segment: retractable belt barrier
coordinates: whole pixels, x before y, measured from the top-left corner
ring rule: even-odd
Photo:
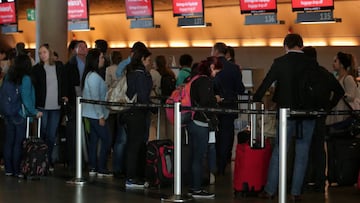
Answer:
[[[277,111],[264,110],[263,104],[259,111],[259,104],[253,103],[250,107],[250,109],[239,109],[217,108],[195,107],[182,107],[178,101],[174,104],[150,104],[128,103],[124,103],[100,101],[94,100],[82,99],[78,96],[77,100],[76,129],[76,176],[71,183],[80,184],[85,184],[83,176],[82,178],[81,165],[82,161],[81,150],[82,142],[81,137],[81,103],[85,103],[112,106],[121,106],[135,108],[174,108],[174,146],[175,150],[174,161],[174,194],[170,197],[166,199],[162,199],[162,201],[177,202],[183,202],[191,200],[192,198],[182,194],[181,189],[181,114],[181,110],[201,111],[226,114],[251,114],[251,128],[255,135],[256,133],[256,118],[257,114],[261,115],[261,146],[264,147],[264,135],[263,131],[264,123],[264,114],[279,114],[279,151],[280,155],[279,168],[279,202],[286,203],[286,140],[287,118],[291,116],[313,116],[336,115],[341,115],[360,114],[360,110],[352,111],[309,111],[291,110],[287,108],[281,108]],[[238,100],[234,103],[248,103],[248,100]],[[253,148],[253,135],[250,143]]]

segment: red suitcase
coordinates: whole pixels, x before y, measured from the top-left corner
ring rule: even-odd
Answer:
[[[242,195],[243,197],[257,195],[258,192],[262,191],[266,183],[267,179],[267,173],[269,165],[271,154],[271,149],[269,140],[266,140],[265,144],[265,148],[261,149],[251,149],[248,142],[239,144],[237,144],[234,170],[233,183],[234,191],[236,196]]]

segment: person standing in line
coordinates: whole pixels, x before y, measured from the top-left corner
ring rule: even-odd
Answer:
[[[66,104],[68,109],[67,116],[68,120],[66,124],[66,139],[68,148],[67,151],[67,157],[70,170],[75,167],[75,149],[76,127],[76,97],[82,96],[81,89],[82,89],[80,80],[81,82],[85,68],[85,62],[88,51],[87,45],[85,41],[81,40],[77,40],[75,46],[75,55],[72,56],[66,64],[65,67],[63,79],[65,81],[64,84],[64,101]]]
[[[112,167],[114,178],[118,178],[122,177],[125,173],[124,168],[125,170],[124,152],[125,154],[126,138],[125,127],[123,121],[119,118],[121,118],[121,114],[114,112],[110,111],[110,114],[108,120],[110,131],[113,139],[112,143],[113,147],[112,160]],[[118,51],[112,51],[110,58],[112,65],[107,68],[106,71],[105,81],[108,87],[109,88],[114,87],[118,79],[116,75],[116,71],[118,66],[122,59],[121,53]]]
[[[201,186],[203,178],[204,168],[203,166],[204,160],[208,151],[209,136],[209,132],[214,130],[214,126],[210,126],[216,116],[214,113],[196,111],[191,121],[187,124],[187,128],[189,135],[189,142],[191,158],[191,178],[189,192],[194,198],[214,198],[215,194],[202,189]],[[194,79],[191,85],[190,92],[191,102],[192,106],[199,107],[208,107],[212,108],[217,106],[217,98],[214,94],[213,83],[211,79],[211,74],[215,75],[217,71],[221,69],[222,65],[217,65],[213,58],[209,58],[206,60],[202,61],[190,77]],[[214,168],[210,160],[210,171]]]
[[[106,40],[102,39],[99,39],[95,40],[95,48],[99,49],[103,54],[105,62],[104,63],[104,68],[100,69],[100,74],[105,81],[106,74],[106,70],[110,65],[110,61],[109,57],[107,53],[108,48],[108,44]]]
[[[149,109],[133,108],[126,112],[125,121],[127,128],[127,135],[126,172],[126,182],[125,184],[126,188],[144,188],[145,164],[146,143],[144,141],[144,135],[147,129],[147,117]],[[136,93],[137,99],[136,103],[145,104],[150,104],[150,93],[153,85],[150,73],[148,71],[151,66],[151,54],[147,48],[140,48],[133,53],[130,64],[127,65],[126,69],[128,88],[126,93],[129,98],[133,98]]]
[[[313,59],[305,55],[301,49],[303,46],[303,41],[301,36],[297,34],[288,34],[284,39],[284,46],[286,54],[275,59],[270,69],[257,90],[253,96],[253,101],[260,102],[267,91],[274,82],[276,83],[273,101],[277,104],[278,108],[287,108],[294,109],[301,108],[301,104],[299,98],[300,91],[297,84],[299,83],[299,75],[308,69],[314,69],[319,67],[318,63]],[[310,147],[315,123],[315,119],[311,117],[295,118],[287,118],[287,144],[288,146],[293,135],[297,133],[295,145],[295,157],[291,188],[290,192],[292,201],[296,201],[301,200],[302,187],[307,166]],[[278,189],[279,173],[279,134],[277,134],[275,141],[268,171],[268,178],[264,190],[259,195],[260,198],[266,198],[270,199],[274,197]],[[298,130],[299,126],[302,128]]]
[[[325,122],[327,116],[321,116],[316,119],[313,136],[310,149],[309,158],[309,163],[307,176],[308,176],[307,184],[307,188],[314,191],[324,193],[325,191],[325,183],[326,179],[325,175],[326,163],[326,157],[324,143],[325,145],[325,135],[327,134]],[[328,111],[332,109],[339,101],[344,95],[344,91],[342,87],[334,76],[327,70],[324,67],[320,66],[318,68],[322,70],[324,74],[328,75],[328,87],[332,94],[331,98],[329,98],[329,105],[327,109],[323,109]],[[315,48],[310,46],[301,48],[304,54],[312,58],[317,61],[317,52]]]
[[[188,78],[190,76],[191,72],[192,69],[191,69],[193,61],[193,59],[191,55],[187,54],[182,54],[184,55],[181,55],[179,60],[180,66],[181,67],[178,75],[176,81],[176,86],[178,86],[184,83],[186,78]]]
[[[35,105],[35,91],[31,81],[30,72],[32,66],[30,58],[26,55],[22,54],[15,57],[13,66],[9,70],[8,74],[6,75],[4,80],[8,80],[16,85],[20,86],[20,95],[23,107],[19,111],[16,115],[10,116],[5,116],[5,127],[6,135],[5,133],[4,153],[5,175],[8,176],[13,176],[22,177],[22,174],[20,172],[20,166],[22,150],[22,145],[25,138],[26,132],[26,116],[35,116],[39,118],[43,115],[41,111],[36,110]]]
[[[107,168],[107,159],[111,146],[111,138],[107,121],[106,120],[109,115],[109,111],[106,106],[102,105],[85,103],[83,106],[82,116],[88,119],[90,124],[89,144],[89,148],[88,152],[89,156],[89,176],[96,176],[100,177],[107,176],[105,177],[113,176],[111,172]],[[104,67],[105,60],[102,52],[98,49],[91,49],[86,56],[85,68],[81,84],[83,92],[83,98],[93,100],[104,101],[106,100],[107,86],[104,80],[100,75],[100,69]],[[98,148],[99,141],[101,141],[100,151]],[[100,155],[98,157],[98,150]]]
[[[227,46],[227,48],[226,52],[225,57],[229,62],[236,63],[235,56],[235,52],[233,47],[231,46]]]
[[[333,69],[336,73],[338,82],[342,87],[345,92],[344,97],[337,104],[332,110],[339,111],[348,111],[350,110],[345,101],[350,104],[354,102],[360,98],[357,98],[358,94],[358,84],[356,80],[357,76],[357,72],[354,58],[352,54],[342,52],[338,52],[335,56],[333,62]],[[336,152],[335,150],[336,140],[329,139],[327,142],[328,164],[328,179],[330,186],[338,186],[337,178],[337,174],[334,170],[336,167],[335,157]],[[326,125],[330,126],[334,124],[335,125],[348,119],[350,115],[329,115],[326,119]]]
[[[42,110],[43,114],[43,118],[41,121],[41,136],[46,142],[48,146],[48,154],[50,166],[48,170],[53,171],[54,169],[54,164],[52,158],[52,153],[56,140],[57,134],[57,130],[59,125],[61,113],[60,109],[63,99],[63,79],[62,81],[63,64],[60,62],[54,60],[52,51],[48,45],[44,44],[39,47],[39,54],[40,62],[35,65],[32,69],[31,74],[33,83],[35,90],[36,100],[35,98],[37,108]]]
[[[131,59],[134,54],[138,49],[142,49],[147,48],[144,43],[138,41],[134,43],[131,49],[131,52],[129,56],[125,59],[120,62],[116,71],[116,76],[119,78],[123,73],[127,65],[130,64],[131,60]]]
[[[227,46],[223,42],[218,42],[213,46],[211,55],[218,57],[224,68],[215,76],[214,80],[214,84],[220,92],[215,93],[223,98],[222,102],[219,103],[220,107],[227,108],[236,109],[237,105],[236,100],[237,100],[237,96],[244,93],[245,89],[244,85],[242,81],[242,75],[239,66],[233,63],[228,61],[225,56],[227,50]],[[219,122],[219,130],[216,136],[217,166],[219,176],[225,174],[226,167],[231,160],[232,151],[234,139],[234,121],[237,115],[233,114],[218,114]]]

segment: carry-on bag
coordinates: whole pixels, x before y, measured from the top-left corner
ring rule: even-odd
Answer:
[[[257,195],[258,192],[262,191],[266,183],[267,179],[267,173],[270,161],[271,153],[270,141],[265,139],[264,134],[264,114],[251,114],[249,119],[251,125],[250,130],[248,129],[239,132],[237,137],[238,143],[236,147],[235,164],[234,168],[233,185],[235,196],[252,196]],[[253,110],[258,110],[256,109],[264,110],[264,104],[255,102],[257,103],[249,103],[249,107]]]
[[[336,183],[339,185],[347,186],[354,185],[357,181],[358,172],[360,167],[360,139],[356,138],[352,139],[331,138],[327,141],[328,155],[328,178],[330,183]]]
[[[164,140],[155,140],[148,142],[147,146],[146,159],[146,171],[145,169],[146,180],[149,184],[149,187],[154,187],[167,186],[172,184],[174,176],[174,170],[173,166],[174,162],[174,146],[172,141],[168,139]]]
[[[38,126],[37,127],[37,137],[30,136],[30,128],[31,130],[30,121],[30,117],[26,117],[26,138],[23,144],[23,156],[21,164],[21,172],[25,179],[38,179],[42,176],[46,176],[49,171],[48,151],[48,147],[44,140],[40,138],[40,131],[41,121],[40,117],[37,121]]]
[[[267,179],[267,174],[270,161],[271,154],[271,150],[270,143],[267,139],[265,142],[265,147],[261,149],[255,148],[251,148],[249,144],[250,132],[246,130],[239,132],[238,136],[238,140],[240,140],[236,147],[236,151],[234,171],[233,181],[233,185],[235,196],[253,196],[262,190],[266,183]]]

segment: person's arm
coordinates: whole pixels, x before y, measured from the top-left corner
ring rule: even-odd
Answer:
[[[357,85],[352,76],[348,75],[347,77],[346,75],[343,81],[344,89],[345,93],[345,97],[348,102],[350,102],[354,101],[356,95],[355,91],[357,91]]]
[[[105,99],[103,98],[101,98],[101,80],[102,80],[101,76],[96,73],[87,73],[90,74],[85,80],[85,86],[88,86],[88,89],[90,97],[89,99],[93,100],[102,101]],[[104,118],[104,113],[102,109],[101,105],[97,105],[95,104],[93,105],[94,109],[93,109],[99,119],[102,118]]]
[[[35,107],[35,100],[34,91],[31,79],[29,76],[24,76],[22,80],[21,89],[21,95],[22,103],[27,113],[31,115],[32,116],[34,116],[38,114],[38,112]]]
[[[269,71],[263,80],[261,84],[253,96],[253,101],[256,102],[261,102],[263,97],[268,89],[272,84],[275,80],[276,74],[276,67],[274,62]]]
[[[333,93],[332,97],[331,98],[329,103],[330,103],[329,109],[331,109],[335,107],[340,100],[340,99],[344,97],[345,92],[344,90],[337,79],[330,73],[329,74],[329,82],[331,89]]]
[[[242,80],[242,75],[241,70],[239,66],[237,66],[237,68],[235,72],[236,74],[236,81],[235,79],[236,87],[235,85],[236,89],[236,93],[239,95],[244,93],[245,91],[245,87]]]
[[[117,68],[116,73],[117,78],[119,78],[123,73],[126,67],[130,62],[131,60],[130,55],[128,58],[120,62]]]

